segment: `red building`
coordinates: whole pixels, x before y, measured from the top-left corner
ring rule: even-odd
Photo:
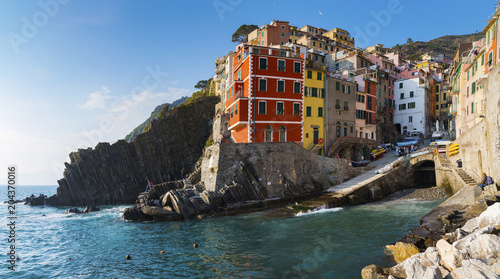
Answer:
[[[303,136],[303,112],[304,64],[304,57],[290,49],[280,48],[270,48],[257,46],[239,45],[234,58],[234,81],[226,92],[226,105],[225,112],[230,116],[229,128],[232,138],[238,143],[284,141],[302,142]]]

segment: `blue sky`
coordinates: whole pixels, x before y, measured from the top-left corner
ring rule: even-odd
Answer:
[[[496,1],[450,1],[400,0],[364,1],[304,1],[208,0],[204,1],[60,0],[0,0],[0,184],[6,184],[7,165],[18,165],[18,185],[56,185],[62,174],[64,163],[69,161],[68,154],[80,148],[94,147],[99,141],[113,142],[122,138],[146,119],[156,106],[191,94],[197,81],[213,76],[214,60],[235,48],[230,37],[241,24],[267,24],[274,19],[285,20],[298,27],[309,25],[330,29],[338,27],[348,30],[362,47],[379,43],[389,46],[405,43],[407,39],[426,41],[440,36],[472,33],[483,28],[496,8]]]

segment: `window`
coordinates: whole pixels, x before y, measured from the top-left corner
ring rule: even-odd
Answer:
[[[287,52],[285,51],[280,51],[280,57],[286,57]],[[281,44],[283,45],[283,41]]]
[[[374,134],[375,133],[371,132],[371,139],[374,139]]]
[[[281,28],[284,29],[285,29],[285,25],[281,25]]]
[[[259,101],[258,106],[258,114],[266,114],[266,102],[264,101]]]
[[[436,102],[440,101],[439,100],[439,94],[436,94]]]
[[[235,107],[234,113],[235,115],[236,116],[238,112],[238,105],[236,102]]]
[[[259,91],[267,91],[267,80],[265,79],[259,79]]]
[[[233,109],[231,106],[230,113],[230,118],[233,118]]]
[[[322,80],[322,74],[323,73],[319,72],[317,74],[317,80]]]
[[[408,103],[408,109],[412,109],[415,108],[415,102],[412,102]]]
[[[320,49],[321,48],[323,47],[323,46],[321,42],[319,44]]]
[[[278,60],[278,71],[283,71],[284,73],[285,69],[285,61],[283,60]]]
[[[299,93],[300,95],[301,91],[300,93],[301,89],[301,83],[299,82],[294,82],[294,93]]]
[[[285,126],[281,126],[279,132],[279,141],[281,142],[285,142],[286,140],[286,128]]]
[[[347,93],[350,94],[351,92],[351,86],[347,86]]]
[[[414,96],[414,91],[410,91],[410,98],[413,98]]]
[[[413,121],[413,117],[411,116],[409,116],[409,122],[412,123]]]
[[[285,92],[285,81],[281,80],[278,80],[277,83],[277,92]]]
[[[282,32],[281,35],[282,38],[285,38],[285,33]]]
[[[446,99],[446,92],[444,92],[443,95],[443,101],[447,100]]]
[[[325,89],[323,88],[321,89],[320,90],[320,96],[318,97],[323,98],[324,98],[325,93]]]
[[[345,128],[344,126],[344,137],[347,137],[347,131],[348,131],[346,126]]]
[[[309,117],[311,116],[311,111],[312,111],[310,106],[306,107],[306,116]]]
[[[471,103],[471,113],[474,114],[474,103]]]
[[[367,97],[367,109],[372,110],[372,98],[368,96]]]
[[[467,89],[467,97],[469,97],[469,91],[470,91],[468,86]]]
[[[340,100],[337,99],[336,102],[336,106],[335,107],[336,109],[340,109]]]
[[[284,103],[282,102],[277,102],[276,113],[278,115],[283,115],[284,113]]]
[[[267,68],[267,58],[259,58],[259,69],[264,70],[268,69]]]
[[[238,80],[242,80],[242,70],[244,69],[239,69],[241,70],[238,70],[237,74],[237,78]]]
[[[342,92],[344,92],[345,94],[346,91],[344,83],[342,86]]]
[[[336,85],[336,91],[340,91],[340,84],[337,80]]]
[[[253,48],[253,53],[256,54],[260,54],[260,49],[258,48]]]
[[[323,117],[323,107],[318,107],[318,117]]]
[[[438,110],[439,109],[439,105],[435,105],[435,109]]]
[[[476,82],[473,82],[472,85],[472,93],[473,95],[476,91]]]
[[[447,108],[447,104],[441,104],[441,109],[446,109]]]
[[[300,103],[294,103],[293,106],[293,115],[300,115]]]
[[[294,62],[294,73],[301,73],[301,63],[299,62]]]
[[[399,110],[406,110],[406,104],[400,104],[399,106]]]
[[[403,88],[403,84],[402,81],[399,85],[399,88]]]
[[[344,101],[344,109],[345,111],[349,111],[349,109],[348,102],[346,101]]]
[[[313,47],[317,46],[316,45],[316,42],[313,42]]]
[[[314,97],[318,97],[318,89],[316,88],[312,88],[310,89],[311,91],[311,96]]]
[[[308,69],[307,73],[307,77],[308,79],[312,79],[312,71],[309,71]]]
[[[483,67],[484,63],[484,55],[482,55],[481,58],[481,64]]]
[[[271,126],[268,125],[265,130],[265,142],[272,142],[272,130]]]

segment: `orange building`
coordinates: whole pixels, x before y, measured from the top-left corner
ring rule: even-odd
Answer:
[[[296,142],[303,142],[303,108],[304,74],[304,56],[294,50],[283,48],[272,48],[240,44],[237,49],[234,59],[233,82],[225,93],[227,98],[225,111],[230,117],[229,128],[232,138],[238,143],[289,141]]]

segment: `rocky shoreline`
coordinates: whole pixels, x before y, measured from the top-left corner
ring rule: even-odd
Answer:
[[[371,265],[364,268],[361,273],[363,279],[382,278],[475,278],[500,278],[500,215],[500,196],[496,185],[490,185],[486,190],[487,194],[483,196],[477,187],[464,188],[428,214],[421,218],[421,225],[409,233],[402,239],[393,245],[388,245],[385,253],[393,255],[397,265],[390,267],[382,267]],[[396,194],[392,197],[407,198],[420,197],[424,199],[428,196],[439,196],[441,191],[436,189],[417,189],[413,191],[406,190]]]

